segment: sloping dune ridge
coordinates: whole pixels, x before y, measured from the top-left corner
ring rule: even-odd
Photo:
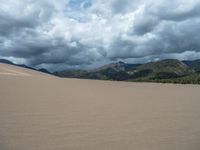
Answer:
[[[200,150],[200,86],[196,85],[180,85],[164,84],[119,82],[71,79],[65,79],[10,65],[0,64],[0,150]]]

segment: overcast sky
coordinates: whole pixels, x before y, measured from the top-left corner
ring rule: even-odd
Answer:
[[[89,68],[99,66],[103,64],[119,60],[134,63],[139,63],[167,58],[190,59],[200,59],[200,0],[106,0],[0,0],[0,57],[8,59],[18,63],[23,63],[35,67],[45,67],[52,70],[59,70],[65,68]]]

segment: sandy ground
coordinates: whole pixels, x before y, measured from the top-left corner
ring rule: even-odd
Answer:
[[[0,150],[200,150],[200,86],[194,85],[181,85],[163,84],[141,83],[133,83],[68,79],[63,79],[30,70],[4,64],[0,64]]]

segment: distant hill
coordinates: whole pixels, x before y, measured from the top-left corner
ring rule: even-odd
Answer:
[[[10,64],[14,64],[14,63],[8,60],[4,59],[0,59],[0,63]]]
[[[66,70],[62,71],[54,72],[54,75],[61,77],[72,78],[82,78],[86,73],[87,75],[87,71],[81,70]]]
[[[178,60],[170,59],[167,60],[165,60],[144,64],[138,67],[133,71],[132,76],[133,79],[138,78],[143,78],[151,80],[152,79],[167,79],[176,78],[188,75],[195,72],[195,71],[188,66],[182,62]]]
[[[93,70],[88,71],[82,70],[71,70],[55,72],[54,74],[61,77],[74,78],[92,79],[109,80],[119,80],[119,81],[123,80],[127,80],[129,76],[127,72],[127,71],[132,69],[140,65],[141,64],[127,64],[123,62],[116,62],[118,63],[114,63],[103,66]]]
[[[199,60],[189,61],[183,61],[183,63],[184,63],[193,69],[198,72],[200,72],[200,58]]]
[[[119,62],[106,65],[96,69],[88,71],[82,70],[71,70],[55,72],[54,74],[61,77],[74,78],[94,79],[105,80],[127,81],[131,81],[152,82],[164,82],[185,83],[200,83],[200,72],[199,74],[200,66],[200,60],[190,61],[182,61],[184,62],[174,59],[167,59],[165,60],[158,61],[156,62],[152,62],[144,64],[127,64],[123,62]]]
[[[102,71],[103,70],[112,69],[117,72],[124,71],[134,68],[141,65],[142,64],[128,64],[121,61],[120,62],[108,64],[94,70],[92,71]]]
[[[51,74],[47,69],[43,68],[39,69],[36,69],[37,71],[49,74]]]

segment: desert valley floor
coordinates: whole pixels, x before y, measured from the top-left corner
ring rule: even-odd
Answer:
[[[34,71],[10,65],[0,64],[0,150],[200,150],[200,86],[196,85],[181,85],[165,84],[143,83],[136,83],[103,81],[72,79],[68,79],[60,78]]]

